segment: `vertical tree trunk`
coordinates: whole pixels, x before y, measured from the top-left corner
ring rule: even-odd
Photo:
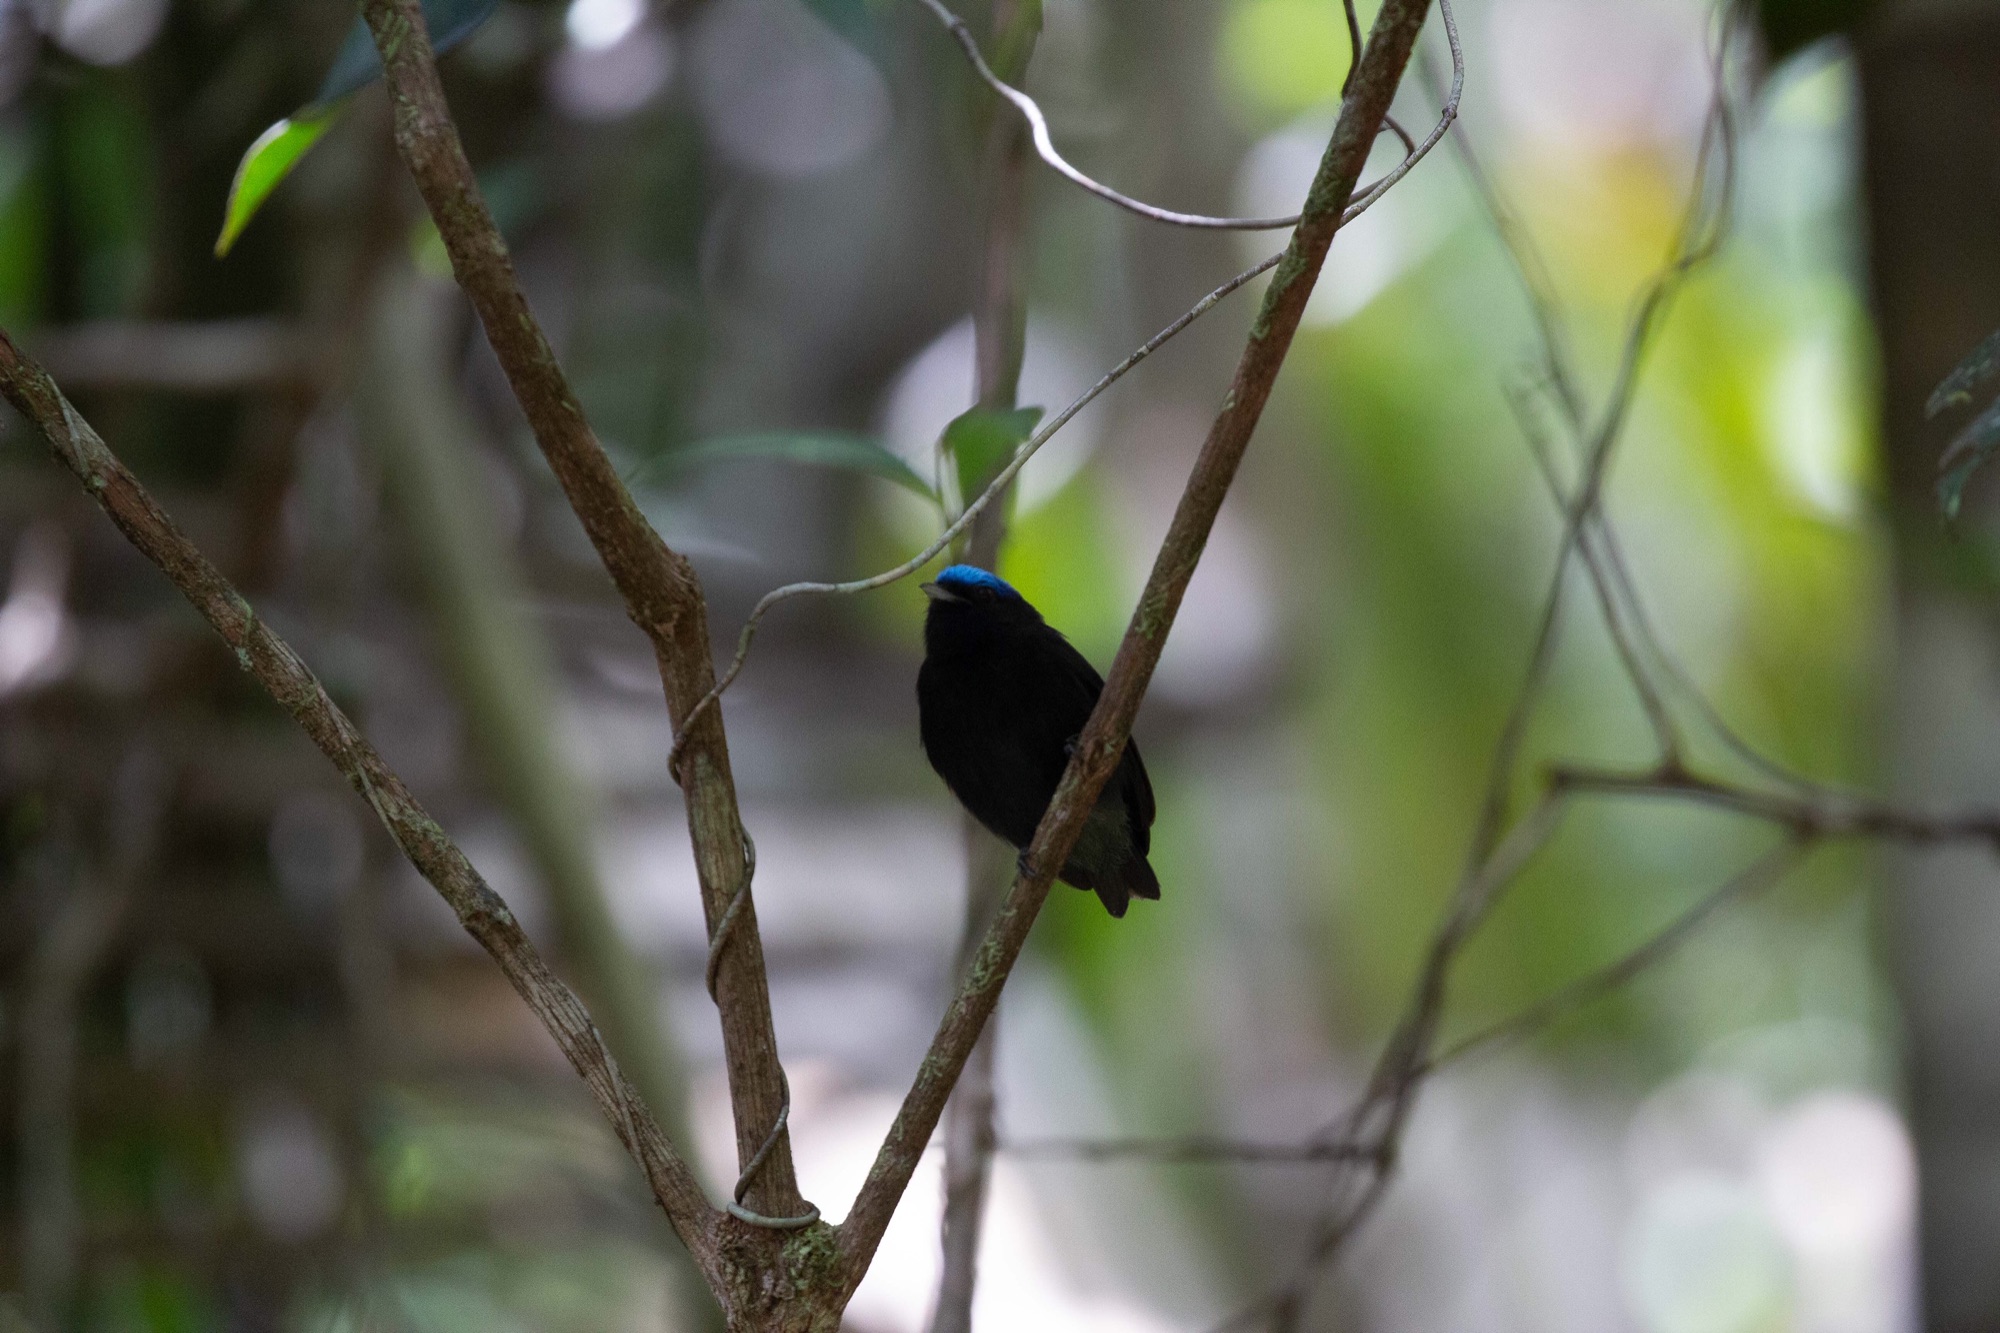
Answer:
[[[1993,801],[2000,793],[2000,683],[1994,678],[1994,616],[2000,585],[1989,571],[1971,575],[1995,515],[1990,477],[1975,485],[1956,531],[1945,527],[1933,492],[1939,450],[1965,416],[1926,424],[1923,401],[1953,365],[2000,321],[2000,86],[2000,5],[1959,2],[1888,5],[1860,42],[1865,126],[1865,190],[1870,219],[1871,271],[1884,357],[1884,440],[1896,545],[1896,642],[1889,753],[1896,785],[1912,800],[1955,806]],[[2000,891],[1991,856],[1969,852],[1895,857],[1888,907],[1907,1046],[1910,1105],[1919,1154],[1922,1293],[1927,1328],[1954,1332],[2000,1328],[2000,1079],[1993,1053],[2000,1050]]]

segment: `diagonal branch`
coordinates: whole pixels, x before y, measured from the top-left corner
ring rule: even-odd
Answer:
[[[1385,0],[1296,227],[1275,273],[1220,412],[1196,463],[1096,707],[1026,855],[1027,873],[1017,877],[945,1015],[924,1062],[839,1235],[849,1288],[859,1280],[938,1121],[952,1086],[996,1003],[1058,868],[1064,863],[1102,786],[1122,755],[1134,718],[1203,548],[1298,328],[1304,307],[1409,59],[1429,7],[1429,0]]]
[[[678,1234],[713,1280],[717,1214],[704,1197],[699,1183],[614,1061],[584,1006],[541,957],[508,908],[330,697],[291,647],[258,618],[245,599],[189,540],[69,402],[46,373],[0,331],[0,393],[44,433],[56,458],[71,471],[126,537],[159,568],[234,651],[238,661],[296,721],[375,812],[410,861],[450,904],[466,929],[490,954],[566,1055],[641,1171]]]
[[[788,1099],[778,1055],[760,939],[748,893],[750,859],[740,818],[720,709],[696,710],[714,683],[705,602],[693,568],[655,533],[601,448],[515,275],[508,250],[480,194],[444,97],[418,0],[364,0],[362,11],[380,51],[393,104],[396,142],[444,242],[456,279],[470,299],[546,459],[637,625],[652,642],[676,734],[683,734],[687,761],[673,770],[683,787],[707,922],[713,935],[727,916],[733,924],[714,975],[741,1166],[763,1162],[747,1200],[763,1214],[797,1214],[804,1210],[794,1177],[788,1136],[780,1131]]]

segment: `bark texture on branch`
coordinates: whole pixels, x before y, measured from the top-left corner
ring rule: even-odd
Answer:
[[[1291,343],[1336,229],[1407,66],[1430,5],[1428,0],[1385,0],[1353,78],[1297,227],[1268,289],[1226,398],[1193,469],[1096,708],[1027,854],[1031,874],[1016,878],[939,1028],[907,1096],[839,1237],[850,1290],[864,1272],[1027,937],[1057,869],[1064,863],[1101,788],[1118,761],[1184,593]]]

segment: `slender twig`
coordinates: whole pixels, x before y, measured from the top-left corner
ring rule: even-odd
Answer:
[[[469,298],[548,463],[624,602],[629,616],[652,643],[673,724],[690,759],[673,770],[682,784],[706,919],[712,931],[734,905],[733,928],[720,968],[718,996],[740,1167],[761,1162],[750,1205],[765,1215],[793,1216],[807,1208],[797,1190],[788,1140],[777,1128],[788,1102],[746,868],[745,841],[720,714],[689,717],[714,682],[705,603],[695,571],[650,526],[593,433],[584,412],[518,282],[506,246],[477,186],[444,96],[418,0],[364,0],[362,11],[382,58],[393,106],[396,143],[441,236],[458,282]]]
[[[858,1282],[941,1114],[952,1085],[989,1017],[1059,867],[1064,863],[1101,788],[1122,755],[1136,712],[1215,520],[1299,326],[1304,308],[1372,144],[1409,61],[1430,0],[1385,0],[1306,201],[1304,212],[1268,289],[1223,406],[1195,463],[1100,697],[1024,858],[1024,873],[1017,876],[938,1029],[911,1089],[839,1234],[849,1282]]]
[[[1833,807],[1785,796],[1757,792],[1686,772],[1622,773],[1580,768],[1559,768],[1550,775],[1551,796],[1688,800],[1774,825],[1786,835],[1781,843],[1704,896],[1637,947],[1515,1015],[1465,1037],[1414,1067],[1413,1075],[1427,1077],[1473,1053],[1522,1040],[1569,1013],[1607,995],[1671,955],[1724,906],[1772,887],[1818,846],[1832,840],[1863,838],[1914,846],[1975,842],[2000,855],[2000,813],[1987,812],[1951,817],[1927,816],[1872,802]],[[1327,1141],[1323,1138],[1301,1145],[1249,1144],[1211,1137],[1105,1140],[1059,1138],[1008,1142],[1001,1151],[1024,1157],[1101,1161],[1136,1159],[1174,1162],[1225,1161],[1317,1162],[1366,1159],[1367,1153],[1353,1142]],[[1518,857],[1493,869],[1492,882],[1510,880],[1521,864]]]
[[[1495,901],[1506,880],[1488,880],[1489,868],[1512,841],[1506,831],[1529,722],[1548,681],[1568,564],[1599,501],[1614,447],[1625,423],[1645,352],[1679,282],[1719,247],[1733,187],[1733,140],[1731,114],[1721,67],[1737,25],[1738,9],[1732,4],[1716,47],[1714,95],[1694,173],[1695,185],[1672,255],[1643,293],[1631,320],[1614,382],[1601,415],[1586,437],[1581,476],[1565,509],[1560,540],[1527,670],[1496,745],[1482,808],[1461,882],[1432,940],[1404,1013],[1376,1065],[1366,1093],[1338,1123],[1344,1131],[1332,1139],[1366,1148],[1340,1169],[1302,1259],[1277,1290],[1230,1319],[1224,1328],[1267,1317],[1279,1329],[1294,1325],[1319,1273],[1381,1204],[1444,1009],[1449,977],[1466,937]],[[1710,167],[1720,154],[1720,188],[1710,192]]]
[[[1641,658],[1638,637],[1627,624],[1628,606],[1599,546],[1598,536],[1610,529],[1600,506],[1579,532],[1575,550],[1586,571],[1604,623],[1628,683],[1632,686],[1654,735],[1661,764],[1675,767],[1681,762],[1682,741],[1675,719]],[[1530,406],[1520,393],[1508,393],[1509,402],[1543,483],[1559,510],[1567,508],[1567,498],[1556,470],[1554,452]]]
[[[1634,687],[1641,692],[1657,734],[1666,705],[1650,673],[1634,660],[1640,648],[1723,745],[1757,772],[1794,789],[1811,789],[1815,784],[1756,749],[1724,718],[1658,632],[1634,583],[1614,529],[1600,508],[1587,523],[1580,554],[1603,597],[1608,584],[1610,600],[1622,606],[1633,644],[1629,645],[1616,624],[1611,626]],[[1585,430],[1585,412],[1564,328],[1563,312],[1544,255],[1497,186],[1465,124],[1455,125],[1451,143],[1521,284],[1535,323],[1543,380],[1569,432],[1580,439]],[[1562,487],[1555,475],[1554,462],[1522,394],[1509,396],[1546,484],[1561,505]],[[1425,66],[1426,80],[1436,83],[1434,72]]]
[[[1425,1076],[1477,1052],[1516,1042],[1551,1025],[1557,1019],[1610,994],[1673,954],[1722,908],[1773,886],[1803,860],[1810,848],[1810,839],[1792,836],[1690,906],[1642,944],[1611,963],[1567,985],[1519,1013],[1457,1041],[1419,1067]]]
[[[1500,836],[1504,815],[1482,830],[1464,881],[1436,934],[1413,997],[1364,1097],[1311,1142],[1294,1149],[1205,1138],[1153,1140],[1047,1140],[1023,1145],[1038,1156],[1090,1161],[1267,1162],[1336,1166],[1333,1196],[1299,1265],[1284,1282],[1219,1326],[1238,1329],[1261,1321],[1282,1329],[1296,1325],[1319,1270],[1369,1218],[1384,1198],[1417,1088],[1440,1068],[1477,1052],[1523,1039],[1571,1011],[1608,995],[1673,954],[1724,907],[1771,886],[1824,840],[1864,837],[1920,846],[1971,841],[2000,851],[2000,813],[1943,817],[1914,813],[1809,783],[1743,744],[1683,675],[1676,682],[1693,696],[1720,733],[1789,790],[1775,794],[1688,772],[1670,745],[1655,769],[1636,773],[1558,767],[1535,809]],[[1432,1055],[1431,1046],[1445,998],[1444,983],[1463,943],[1552,830],[1565,804],[1586,796],[1692,800],[1771,824],[1787,835],[1777,847],[1697,902],[1633,950],[1531,1006]],[[1718,101],[1705,142],[1723,154],[1721,210],[1705,210],[1698,190],[1674,258],[1640,301],[1616,386],[1595,433],[1587,433],[1579,398],[1566,415],[1585,445],[1585,480],[1565,498],[1544,442],[1531,431],[1530,444],[1565,515],[1561,562],[1573,551],[1590,571],[1602,611],[1618,640],[1620,665],[1641,690],[1659,730],[1666,704],[1649,680],[1641,648],[1672,670],[1678,667],[1648,624],[1595,493],[1636,384],[1639,361],[1676,282],[1718,245],[1729,185],[1729,121],[1718,68],[1727,51],[1733,12],[1717,48]],[[1519,768],[1520,727],[1509,721],[1489,793],[1489,810],[1502,804]],[[1569,380],[1554,317],[1544,323],[1545,351],[1558,387]],[[1523,695],[1539,690],[1547,645],[1538,637]],[[1543,636],[1554,632],[1553,612],[1543,615]],[[1548,591],[1551,605],[1562,596],[1560,580]]]
[[[1958,842],[1985,842],[2000,852],[2000,814],[1984,812],[1955,816],[1928,816],[1880,803],[1821,792],[1808,796],[1762,792],[1682,770],[1621,772],[1580,767],[1556,767],[1550,774],[1551,787],[1562,791],[1624,797],[1668,798],[1706,805],[1794,830],[1801,836],[1823,839],[1872,838],[1922,845]]]
[[[1153,221],[1190,228],[1228,230],[1280,230],[1298,225],[1301,215],[1245,218],[1193,214],[1166,209],[1137,200],[1099,182],[1070,163],[1055,149],[1044,113],[1032,97],[1002,79],[987,63],[971,30],[939,0],[919,0],[952,35],[984,82],[1018,111],[1029,126],[1037,153],[1046,165],[1081,188],[1128,211]],[[1353,197],[1342,216],[1343,224],[1364,212],[1434,147],[1456,116],[1464,71],[1456,28],[1448,3],[1440,0],[1439,8],[1447,26],[1454,63],[1454,88],[1437,126],[1421,144],[1413,144],[1408,134],[1385,114],[1377,129],[1387,127],[1403,141],[1408,152],[1402,162],[1382,179]],[[1349,10],[1350,36],[1358,42],[1358,22]],[[1349,87],[1359,59],[1348,70]]]

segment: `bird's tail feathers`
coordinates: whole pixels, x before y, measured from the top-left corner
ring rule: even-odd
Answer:
[[[1114,877],[1094,884],[1094,889],[1109,914],[1114,918],[1123,918],[1133,896],[1157,901],[1161,896],[1159,881],[1148,860],[1142,855],[1133,855],[1120,866]]]

